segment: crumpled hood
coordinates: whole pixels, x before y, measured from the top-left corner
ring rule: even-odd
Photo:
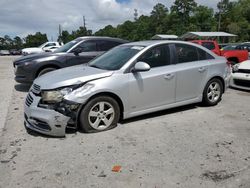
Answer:
[[[46,52],[42,52],[44,53],[35,54],[24,56],[21,57],[16,59],[14,62],[17,63],[25,62],[29,61],[38,60],[38,59],[50,57],[55,56],[61,56],[67,53],[60,53]]]
[[[239,67],[237,68],[242,69],[246,69],[250,70],[250,60],[245,60],[247,61],[244,61],[240,63],[239,62]]]
[[[74,66],[57,70],[52,72],[50,72],[36,79],[35,78],[34,84],[39,85],[41,90],[49,90],[72,85],[87,82],[91,80],[107,77],[111,76],[113,72],[113,71],[99,69],[91,67],[84,65],[76,65],[78,66]]]

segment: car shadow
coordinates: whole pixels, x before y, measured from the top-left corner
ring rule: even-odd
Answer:
[[[16,84],[14,87],[16,91],[23,92],[28,92],[31,86],[31,84]]]
[[[120,122],[122,125],[127,124],[133,122],[139,121],[147,119],[149,119],[162,116],[173,114],[179,112],[187,111],[190,110],[194,109],[198,107],[203,107],[203,105],[198,103],[194,104],[192,104],[179,107],[168,109],[151,113],[135,117],[124,120],[121,120]]]
[[[157,117],[168,115],[175,113],[191,110],[192,110],[198,107],[202,107],[204,106],[199,103],[195,103],[197,104],[192,104],[174,108],[169,109],[156,112],[143,115],[131,118],[125,120],[121,120],[119,123],[122,125],[126,125],[126,124],[134,122]],[[45,135],[34,131],[30,129],[25,127],[28,134],[29,134],[36,137],[40,137],[58,139],[64,139],[68,136],[66,135],[76,135],[78,132],[82,134],[92,134],[94,133],[87,133],[83,131],[79,128],[75,129],[67,128],[65,137],[57,137]],[[94,134],[96,134],[102,132],[98,132]]]

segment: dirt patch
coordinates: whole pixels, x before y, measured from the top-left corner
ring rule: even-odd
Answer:
[[[202,177],[206,179],[213,180],[215,182],[217,182],[225,180],[235,176],[235,174],[233,173],[228,173],[227,171],[223,170],[219,171],[215,171],[213,172],[211,171],[207,171],[202,174]]]

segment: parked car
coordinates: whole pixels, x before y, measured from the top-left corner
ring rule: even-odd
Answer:
[[[250,58],[250,43],[246,42],[247,43],[243,43],[237,46],[236,47],[237,50],[247,50]]]
[[[229,50],[235,50],[237,45],[229,45],[222,47],[221,50],[226,50],[224,51]]]
[[[10,55],[10,54],[9,50],[0,50],[0,54],[1,56]]]
[[[220,50],[220,49],[217,42],[216,41],[206,40],[193,40],[195,41],[191,41],[191,42],[199,44],[212,51],[216,54],[220,56],[224,56],[230,63],[234,65],[235,64],[239,63],[243,61],[248,60],[248,52],[245,50]]]
[[[250,90],[250,59],[239,64],[234,65],[232,69],[233,69],[233,72],[230,81],[230,86],[236,88],[248,90]]]
[[[28,128],[44,134],[55,136],[65,136],[65,131],[66,127],[76,128],[78,125],[86,132],[95,132],[104,131],[115,127],[120,119],[125,119],[169,108],[195,103],[202,102],[209,106],[216,105],[221,99],[223,93],[228,85],[231,72],[226,60],[224,57],[220,57],[203,47],[195,44],[179,41],[158,41],[146,41],[123,44],[96,58],[88,64],[70,67],[51,72],[36,79],[33,84],[26,98],[24,111],[25,125]]]
[[[33,55],[25,56],[18,59],[13,62],[15,70],[15,80],[20,83],[32,83],[34,79],[48,72],[65,67],[87,63],[91,60],[97,56],[114,47],[115,46],[125,43],[126,41],[121,39],[106,37],[80,37],[66,44],[60,48],[53,53],[45,53]]]
[[[45,49],[46,51],[49,47],[56,46],[60,47],[61,45],[61,43],[57,42],[47,42],[43,44],[38,47],[26,48],[23,49],[22,52],[23,55],[27,55],[39,53],[45,52]]]

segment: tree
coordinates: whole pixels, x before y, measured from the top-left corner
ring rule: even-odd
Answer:
[[[182,18],[182,21],[184,25],[187,25],[189,21],[190,14],[195,10],[195,7],[197,7],[197,3],[193,0],[175,0],[174,5],[171,7],[171,11],[181,18]]]
[[[214,14],[213,9],[205,6],[199,6],[195,8],[193,17],[192,18],[194,22],[194,26],[195,24],[197,29],[199,31],[211,31],[213,27],[214,24],[215,26]]]
[[[16,49],[22,49],[23,47],[23,40],[18,36],[16,36],[13,40],[14,46],[12,46]]]
[[[164,25],[167,23],[168,19],[168,8],[163,5],[164,4],[158,3],[153,8],[152,13],[151,11],[151,16],[150,23],[152,28],[154,28],[154,32],[155,34],[160,33],[164,33],[167,29],[167,25]]]
[[[112,25],[108,25],[106,26],[102,29],[101,29],[94,34],[97,36],[105,36],[116,37],[117,35],[116,27],[115,29]]]
[[[44,43],[48,41],[47,36],[46,34],[42,34],[41,32],[36,32],[35,35],[30,34],[26,37],[25,38],[25,46],[28,47],[35,47],[39,46]]]

